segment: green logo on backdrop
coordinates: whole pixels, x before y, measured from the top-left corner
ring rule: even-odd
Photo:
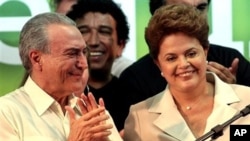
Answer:
[[[33,15],[35,15],[41,12],[50,11],[50,9],[47,0],[42,1],[42,0],[37,1],[23,0],[1,0],[0,3],[0,96],[15,89],[19,86],[24,73],[24,69],[21,65],[18,52],[18,43],[20,30],[25,22]]]

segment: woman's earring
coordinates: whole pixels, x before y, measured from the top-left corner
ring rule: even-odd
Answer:
[[[164,77],[163,71],[162,73],[161,71],[161,76]]]

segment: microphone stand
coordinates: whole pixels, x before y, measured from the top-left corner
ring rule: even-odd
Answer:
[[[249,114],[250,112],[250,105],[247,106],[243,109],[236,115],[234,116],[230,119],[221,125],[220,124],[212,128],[211,131],[210,131],[202,136],[196,139],[195,141],[204,141],[209,138],[211,137],[212,139],[216,139],[221,136],[223,135],[223,129],[229,125],[236,120]]]

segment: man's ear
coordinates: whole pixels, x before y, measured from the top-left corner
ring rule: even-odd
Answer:
[[[124,40],[120,40],[117,46],[116,51],[116,58],[120,57],[122,54],[126,44]]]
[[[29,53],[29,57],[32,64],[33,69],[40,70],[42,69],[42,62],[43,64],[41,57],[42,53],[40,51],[36,50],[31,50]]]

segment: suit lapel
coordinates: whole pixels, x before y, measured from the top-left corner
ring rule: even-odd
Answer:
[[[152,102],[151,106],[149,107],[148,111],[155,114],[155,113],[159,114],[158,118],[155,119],[153,123],[157,127],[165,133],[181,141],[188,141],[195,140],[195,138],[190,130],[187,125],[185,121],[177,109],[172,96],[170,93],[168,88],[165,89],[165,90],[156,96]],[[208,74],[207,77],[209,82],[214,82],[215,84],[215,90],[214,107],[216,107],[208,118],[204,134],[208,132],[214,127],[219,124],[221,124],[228,120],[235,115],[238,111],[230,106],[229,105],[233,103],[238,103],[239,99],[235,93],[229,85],[221,81],[216,75],[212,74]]]
[[[215,80],[207,79],[215,83],[215,90],[214,103],[214,107],[213,111],[207,120],[207,124],[206,126],[205,133],[209,132],[212,128],[219,124],[222,124],[227,121],[235,115],[239,111],[234,108],[230,106],[230,105],[234,103],[238,103],[240,100],[237,95],[232,89],[231,86],[222,81],[215,75],[213,75],[213,79]],[[211,78],[211,73],[210,76],[207,78]]]
[[[184,140],[188,141],[191,140],[195,140],[195,139],[192,133],[186,124],[185,120],[182,117],[178,111],[176,106],[171,95],[168,90],[167,88],[166,91],[156,96],[152,103],[152,104],[149,109],[149,112],[153,113],[157,113],[160,114],[158,118],[155,119],[154,124],[156,126],[165,133],[169,135],[178,140],[184,141]]]

